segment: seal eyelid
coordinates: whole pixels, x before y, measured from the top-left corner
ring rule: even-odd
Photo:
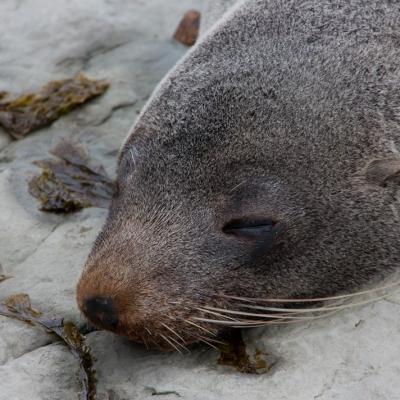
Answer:
[[[241,219],[234,219],[225,224],[222,230],[225,234],[230,235],[236,236],[240,238],[255,239],[259,239],[263,237],[273,235],[276,230],[277,222],[269,218],[262,218],[258,219],[252,218],[245,218]]]

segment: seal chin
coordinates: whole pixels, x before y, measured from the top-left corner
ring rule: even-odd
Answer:
[[[115,333],[126,337],[130,340],[144,345],[149,349],[154,349],[165,352],[188,350],[187,347],[199,341],[196,337],[196,335],[191,335],[175,326],[173,328],[167,325],[162,323],[161,326],[134,326],[120,325]]]

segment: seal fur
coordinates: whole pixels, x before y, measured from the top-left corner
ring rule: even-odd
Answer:
[[[216,332],[219,328],[195,321],[196,316],[204,316],[204,305],[230,308],[226,295],[260,298],[312,298],[350,291],[369,282],[386,276],[397,268],[400,260],[398,188],[400,125],[399,111],[400,103],[400,10],[396,2],[381,0],[251,0],[242,3],[215,25],[160,84],[134,126],[119,155],[118,170],[118,190],[111,204],[108,218],[92,249],[77,288],[77,299],[80,309],[97,325],[153,346],[172,349],[169,328],[180,337],[179,342],[186,344]],[[280,225],[280,233],[269,242],[228,234],[226,228],[232,221],[272,220]],[[119,322],[111,326],[89,315],[85,302],[91,298],[108,298]]]

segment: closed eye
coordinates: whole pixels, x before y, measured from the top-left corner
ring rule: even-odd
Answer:
[[[225,224],[222,230],[225,234],[240,237],[238,238],[264,240],[268,238],[272,240],[277,234],[277,222],[269,218],[263,219],[244,218],[242,219],[236,219],[232,220]]]

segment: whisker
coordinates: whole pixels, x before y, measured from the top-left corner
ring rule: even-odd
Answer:
[[[292,314],[288,313],[280,314],[275,313],[271,314],[258,314],[247,312],[241,311],[237,311],[212,307],[206,307],[204,308],[209,309],[214,311],[218,311],[224,313],[236,315],[251,316],[258,316],[264,318],[272,318],[276,319],[289,317]],[[264,307],[260,307],[261,310]],[[296,317],[290,317],[293,318],[298,318]]]
[[[299,314],[303,311],[296,311],[290,312],[290,310],[295,310],[293,309],[289,309],[284,307],[280,309],[282,310],[289,311],[284,313],[275,314],[275,312],[270,315],[272,316],[277,315],[282,317],[284,316],[288,316],[294,314]],[[269,307],[254,305],[243,304],[239,303],[238,306],[241,307],[249,309],[260,310],[267,310],[265,309]],[[334,304],[333,302],[330,306],[337,304],[341,304],[343,303],[336,302]],[[317,308],[312,308],[312,311],[313,310],[317,310]],[[306,307],[304,310],[307,309]],[[311,308],[309,308],[310,309],[311,311]]]
[[[350,298],[355,296],[359,296],[372,293],[383,290],[386,290],[400,285],[400,281],[395,281],[397,282],[371,289],[348,294],[333,296],[314,298],[290,299],[282,299],[278,298],[274,299],[256,298],[248,298],[237,296],[223,295],[219,296],[224,297],[231,299],[243,301],[254,302],[261,302],[284,303],[290,303],[313,302],[317,302],[333,300]]]
[[[184,345],[184,341],[185,342],[183,338],[171,328],[167,325],[163,323],[161,323],[164,327],[178,337],[182,342],[181,344],[178,340],[177,340],[172,337],[169,337],[170,341],[171,340],[183,349],[183,350],[188,352],[189,353],[190,353],[189,349]]]
[[[149,341],[152,345],[153,343],[153,348],[161,349],[159,344],[154,340],[152,338],[148,338]]]
[[[246,322],[238,321],[225,321],[210,319],[198,317],[193,317],[195,320],[208,323],[211,323],[224,326],[231,326],[235,325],[236,326],[240,326],[246,324],[247,326],[247,323]],[[261,324],[265,324],[268,322],[266,321],[255,321],[253,322],[258,322]]]
[[[388,297],[393,294],[393,292],[380,296],[371,299],[355,303],[346,304],[337,306],[330,306],[314,308],[303,308],[299,309],[299,308],[295,309],[295,308],[291,309],[283,308],[271,307],[267,307],[257,306],[260,310],[280,312],[293,313],[309,313],[326,311],[335,310],[340,310],[370,304]]]
[[[152,336],[152,335],[151,331],[147,328],[146,327],[144,328],[149,335]]]
[[[184,344],[183,344],[179,342],[179,341],[172,337],[169,337],[169,339],[173,341],[176,345],[183,349],[183,351],[187,352],[189,355],[190,351]]]
[[[204,308],[197,308],[197,310],[210,314],[224,318],[234,321],[235,321],[235,319],[221,314],[213,311],[208,310]]]
[[[216,333],[209,330],[204,327],[200,326],[202,325],[197,324],[192,321],[188,320],[185,320],[183,321],[194,326],[201,330],[205,331],[205,332],[210,334],[214,336],[216,336]]]
[[[270,325],[291,324],[305,322],[328,317],[341,311],[341,309],[335,309],[335,310],[323,313],[325,314],[309,317],[302,317],[304,318],[285,320],[287,319],[273,320],[266,321],[260,320],[243,320],[236,322],[215,320],[196,317],[194,319],[204,322],[215,324],[217,325],[228,326],[232,328],[247,328],[262,327]]]
[[[159,334],[171,347],[175,348],[182,356],[182,353],[180,349],[176,346],[166,337],[162,334],[161,333]]]
[[[149,347],[147,341],[146,341],[144,336],[140,335],[141,340],[142,340],[145,345],[146,349],[149,350]]]
[[[201,318],[194,318],[197,320],[218,325],[231,327],[232,328],[244,328],[261,327],[269,325],[282,324],[294,323],[303,322],[303,320],[287,321],[281,321],[283,320],[276,321],[270,320],[272,321],[254,320],[245,320],[234,322],[236,321],[224,321],[216,320]]]
[[[229,193],[231,193],[238,189],[241,186],[246,183],[246,180],[243,181],[241,181],[238,185],[237,183],[234,187],[230,189]]]
[[[266,321],[263,323],[259,323],[259,321],[255,321],[254,324],[252,321],[248,321],[248,325],[233,326],[233,325],[230,327],[235,328],[242,328],[242,329],[246,328],[263,327],[269,325],[279,325],[296,324],[304,322],[310,322],[314,320],[325,318],[326,318],[337,313],[341,311],[342,310],[335,310],[321,315],[295,320],[276,320]]]
[[[184,342],[184,339],[174,330],[170,327],[164,323],[161,323],[162,327],[163,326],[172,333],[176,336],[183,342]]]
[[[205,339],[206,339],[211,342],[223,345],[226,345],[227,343],[213,338],[205,337],[201,335],[198,335],[198,337]]]
[[[314,317],[301,316],[297,315],[298,316],[292,316],[294,315],[289,313],[281,314],[266,314],[254,313],[238,311],[226,310],[223,311],[230,314],[234,314],[236,315],[254,317],[263,318],[267,318],[276,320],[278,319],[282,320],[289,319],[299,319],[303,320],[308,319],[313,319]],[[297,312],[296,314],[301,314],[301,312]]]
[[[217,347],[209,342],[208,340],[202,337],[195,337],[195,339],[201,342],[202,342],[216,350],[219,350],[218,347]]]

